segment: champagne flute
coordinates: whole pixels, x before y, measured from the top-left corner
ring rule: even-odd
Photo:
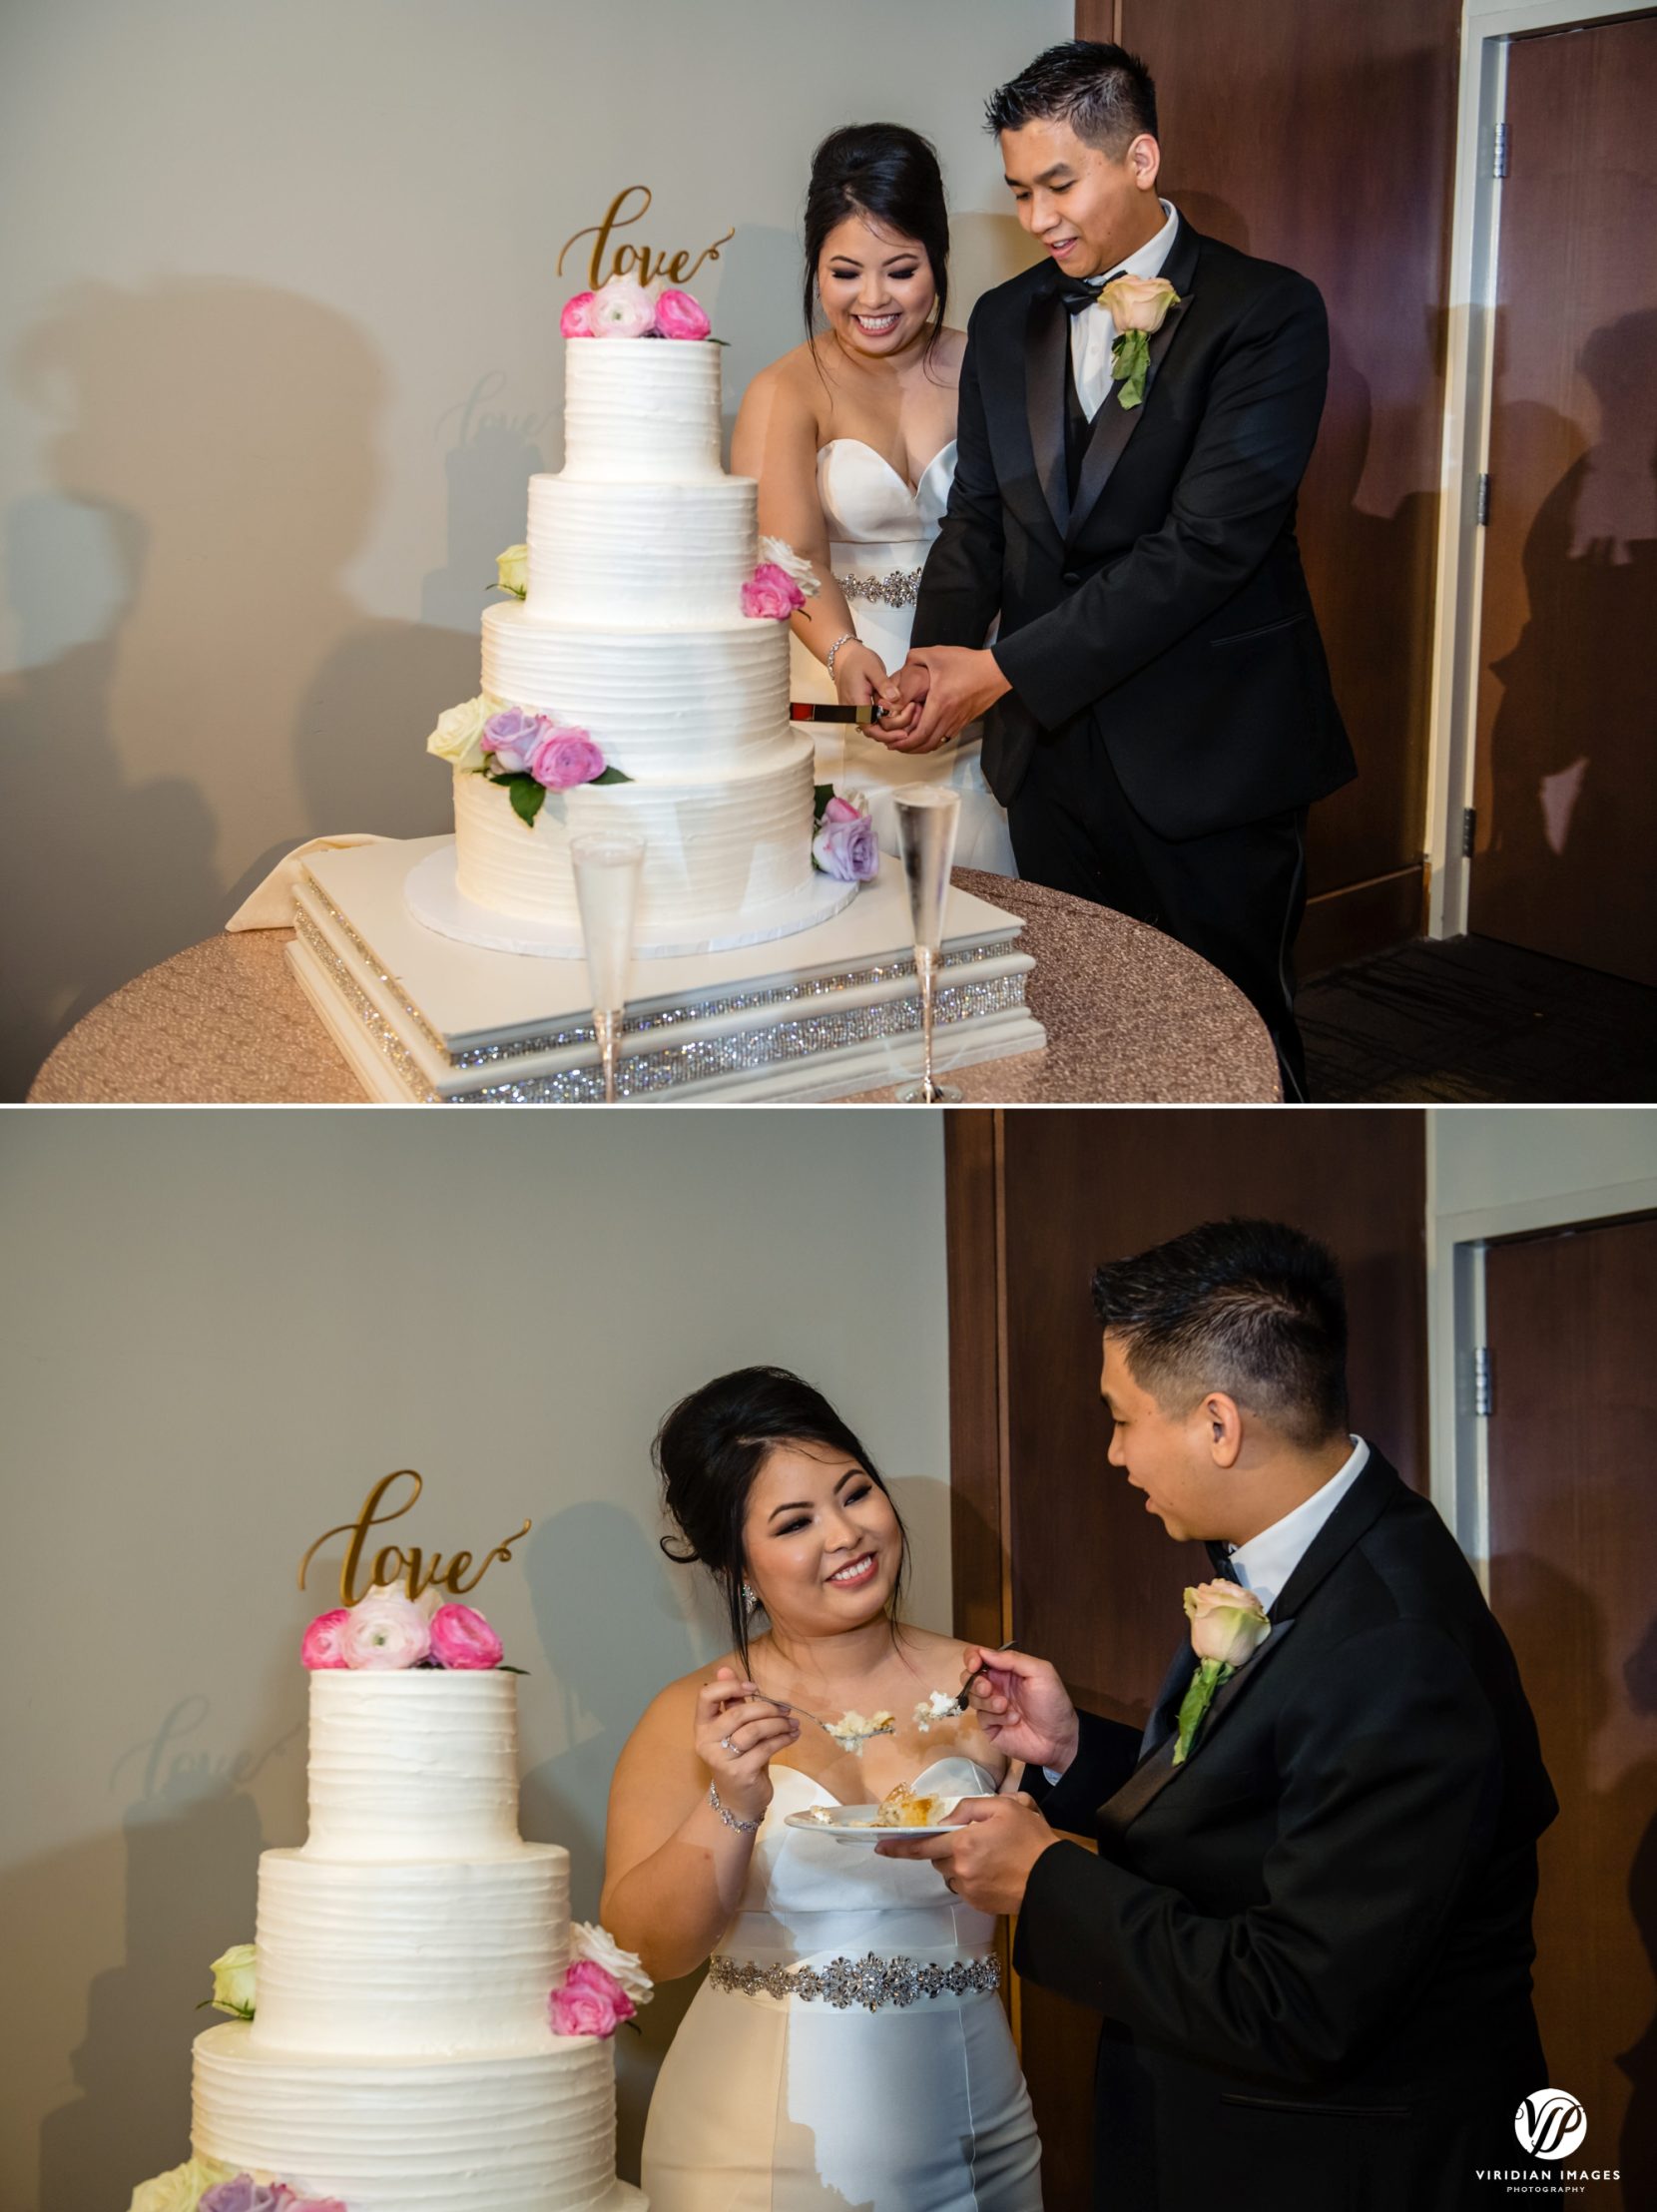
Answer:
[[[604,1102],[616,1103],[616,1062],[633,948],[635,921],[645,847],[643,838],[635,834],[593,831],[571,836],[570,848],[602,1069]]]
[[[896,1092],[897,1102],[954,1103],[962,1098],[959,1088],[933,1080],[933,1056],[936,979],[942,960],[942,926],[958,824],[960,793],[942,786],[918,784],[893,794],[900,851],[910,910],[916,970],[921,992],[923,1062],[921,1081]]]

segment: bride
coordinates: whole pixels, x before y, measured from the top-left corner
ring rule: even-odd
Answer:
[[[819,304],[827,327],[756,376],[745,395],[733,438],[732,471],[758,479],[760,530],[785,540],[811,561],[822,588],[794,618],[792,696],[817,703],[881,704],[902,715],[892,678],[906,657],[919,576],[948,500],[955,459],[956,392],[965,334],[944,324],[948,232],[941,177],[929,143],[901,125],[872,124],[836,129],[816,151],[805,211],[805,309],[809,334]],[[866,793],[882,849],[897,850],[891,792],[910,781],[945,782],[962,793],[956,863],[1010,875],[1017,873],[1004,813],[983,780],[975,725],[937,754],[895,752],[858,728],[823,725],[817,779]]]
[[[781,1369],[751,1368],[713,1381],[682,1401],[663,1421],[655,1448],[668,1508],[685,1542],[669,1556],[702,1561],[727,1599],[734,1647],[724,1660],[666,1687],[645,1713],[619,1760],[610,1800],[602,1923],[660,1980],[712,1965],[665,2058],[649,2113],[641,2179],[656,2212],[1040,2212],[1039,2140],[995,1981],[994,1922],[953,1899],[933,1866],[876,1857],[870,1845],[786,1826],[787,1815],[882,1798],[899,1781],[948,1798],[996,1791],[1008,1766],[970,1714],[939,1721],[923,1736],[911,1716],[932,1690],[959,1684],[960,1645],[899,1621],[906,1538],[895,1507],[859,1441],[820,1392]],[[796,1971],[872,1958],[887,1968],[850,1999],[838,1988],[803,1993]],[[897,1723],[856,1756],[818,1725],[886,1710]]]

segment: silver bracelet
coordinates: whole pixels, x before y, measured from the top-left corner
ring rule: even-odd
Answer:
[[[826,670],[832,681],[834,669],[834,660],[839,650],[848,642],[857,642],[855,632],[848,632],[840,635],[828,650],[825,660]]]
[[[724,1824],[734,1830],[744,1833],[753,1833],[759,1831],[763,1821],[744,1819],[724,1806],[719,1797],[716,1785],[710,1783],[709,1802]]]

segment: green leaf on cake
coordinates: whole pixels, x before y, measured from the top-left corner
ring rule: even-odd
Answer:
[[[614,766],[607,766],[601,774],[591,780],[596,786],[626,784],[635,781]]]
[[[827,808],[834,794],[834,786],[828,785],[814,785],[814,831],[822,826]]]
[[[513,811],[528,829],[533,829],[546,798],[545,789],[531,776],[520,772],[490,779],[507,790]]]

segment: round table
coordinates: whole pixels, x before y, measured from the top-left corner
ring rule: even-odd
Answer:
[[[1281,1096],[1273,1047],[1261,1019],[1235,986],[1186,947],[1109,909],[1037,885],[965,869],[954,871],[956,884],[1024,916],[1023,945],[1038,963],[1027,984],[1029,1005],[1048,1033],[1048,1048],[952,1071],[950,1078],[972,1104],[1270,1102]],[[49,1055],[28,1095],[31,1103],[368,1104],[285,962],[290,929],[223,933],[174,956],[125,985],[83,1018]],[[887,1103],[893,1092],[888,1087],[856,1094],[855,1103]]]

